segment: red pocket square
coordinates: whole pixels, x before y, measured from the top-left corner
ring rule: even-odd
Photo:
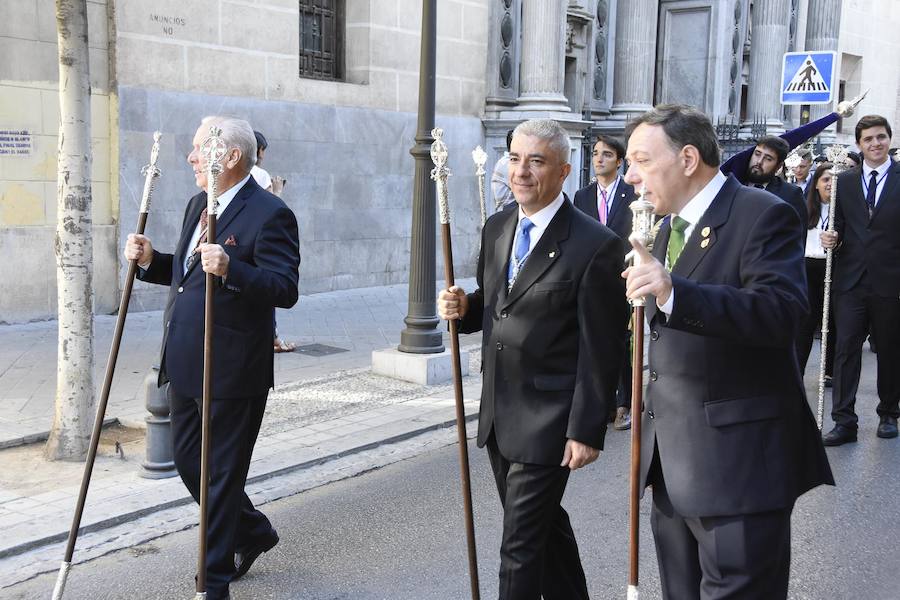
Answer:
[[[225,240],[224,245],[227,246],[236,246],[237,244],[236,238],[232,235]]]

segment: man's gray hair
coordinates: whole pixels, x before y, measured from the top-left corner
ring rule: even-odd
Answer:
[[[256,163],[257,157],[257,147],[255,134],[249,123],[245,120],[231,117],[215,115],[204,117],[201,122],[201,126],[216,126],[222,129],[221,136],[228,148],[236,148],[240,150],[242,158],[241,162],[245,172],[249,172]]]
[[[561,164],[568,164],[571,151],[568,134],[555,120],[546,118],[528,120],[521,123],[513,130],[513,138],[520,135],[532,136],[549,142],[550,148],[557,153]]]

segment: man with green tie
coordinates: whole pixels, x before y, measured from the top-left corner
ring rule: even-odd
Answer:
[[[834,481],[805,394],[794,351],[795,330],[807,312],[803,246],[797,233],[801,223],[792,207],[763,190],[745,186],[719,172],[719,153],[715,132],[707,117],[692,107],[663,104],[637,118],[627,128],[629,169],[624,180],[644,191],[656,214],[670,215],[656,237],[652,256],[638,241],[631,241],[642,261],[624,272],[629,298],[647,297],[646,315],[649,325],[649,377],[642,416],[641,487],[653,487],[652,523],[664,598],[749,598],[786,599],[790,566],[790,518],[795,499],[810,488]]]

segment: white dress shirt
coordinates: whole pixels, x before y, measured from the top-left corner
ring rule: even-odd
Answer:
[[[728,179],[718,170],[715,175],[698,194],[693,197],[677,215],[690,223],[685,230],[685,240],[684,249],[688,246],[692,234],[696,225],[700,220]],[[669,317],[673,311],[675,291],[673,287],[668,299],[661,307],[657,302],[657,307]]]
[[[561,192],[555,200],[545,207],[528,217],[534,226],[529,233],[529,254],[534,248],[557,212],[564,202],[564,197]],[[519,238],[521,235],[520,223],[526,216],[521,206],[518,209],[518,217],[516,229],[511,248],[510,254],[511,258]]]
[[[830,204],[821,204],[818,226],[807,230],[807,234],[805,256],[811,258],[824,259],[826,255],[825,249],[821,246],[820,232],[827,230],[829,221],[829,216]]]
[[[217,198],[218,204],[217,216],[221,216],[225,211],[232,200],[252,176],[249,174],[227,190],[219,194]],[[199,240],[201,235],[201,227],[199,219],[187,248],[187,251],[183,266],[186,273],[187,267],[188,260]]]
[[[873,168],[864,162],[862,169],[862,186],[864,199],[868,193],[868,187],[871,177],[873,171],[877,173],[876,178],[877,184],[875,202],[876,207],[884,187],[887,172],[892,163],[890,157],[887,157],[881,165]]]
[[[607,212],[605,221],[608,225],[609,214],[611,214],[615,196],[614,195],[617,188],[620,177],[618,175],[608,187],[603,188],[606,192]],[[602,186],[598,178],[597,183],[597,197],[596,199],[598,211],[598,215],[602,215],[602,207],[600,190]]]
[[[250,174],[261,188],[268,189],[272,183],[271,177],[267,171],[257,165],[254,165],[251,170]]]

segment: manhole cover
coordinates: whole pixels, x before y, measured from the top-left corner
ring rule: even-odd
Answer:
[[[316,344],[301,345],[296,347],[295,352],[314,357],[319,357],[348,351],[346,349],[315,343]]]

